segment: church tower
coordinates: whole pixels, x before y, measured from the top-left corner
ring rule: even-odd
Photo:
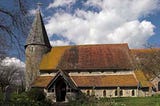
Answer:
[[[31,84],[39,74],[39,65],[41,61],[43,55],[47,53],[51,50],[51,46],[49,42],[48,35],[47,37],[46,29],[45,29],[41,14],[39,8],[36,13],[36,15],[34,21],[32,25],[32,27],[28,36],[25,47],[26,61],[26,90],[30,89],[30,86]]]

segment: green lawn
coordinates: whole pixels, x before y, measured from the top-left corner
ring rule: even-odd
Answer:
[[[130,98],[132,97],[126,98],[114,98],[110,101],[112,102],[113,102],[113,106],[160,106],[160,96],[155,96],[151,97],[134,97]],[[108,99],[104,100],[106,99],[102,99],[103,102],[108,101],[109,101]]]
[[[111,98],[102,98],[99,100],[95,100],[95,99],[84,102],[85,101],[81,102],[83,101],[77,101],[77,102],[75,101],[70,104],[70,106],[160,106],[160,95],[156,95],[158,96],[146,97],[129,97],[113,98],[109,99]]]
[[[148,97],[134,97],[118,98],[103,98],[99,100],[94,99],[94,98],[87,100],[84,98],[80,98],[82,99],[84,99],[76,102],[75,100],[72,104],[72,101],[71,104],[68,106],[160,106],[160,95],[154,95],[156,96]],[[26,94],[27,93],[23,93],[19,95],[15,95],[15,94],[11,97],[13,97],[12,99],[16,97],[19,102],[28,102],[28,98]],[[4,100],[3,99],[3,95],[4,94],[0,93],[0,101]]]

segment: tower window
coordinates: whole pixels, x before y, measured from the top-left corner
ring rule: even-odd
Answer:
[[[106,90],[104,90],[103,93],[103,97],[106,97]]]
[[[31,47],[30,50],[32,53],[34,51],[34,47]]]

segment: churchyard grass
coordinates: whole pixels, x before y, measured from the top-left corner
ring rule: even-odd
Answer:
[[[160,95],[154,95],[156,96],[146,97],[128,97],[112,98],[102,98],[98,100],[99,99],[93,99],[93,98],[86,101],[84,99],[79,101],[71,101],[73,102],[69,103],[69,106],[160,106]],[[12,98],[11,97],[12,101],[12,102],[19,103],[19,102],[24,103],[29,102],[30,104],[32,100],[28,98],[26,93],[22,93],[18,95],[18,94],[13,93]],[[2,104],[4,102],[2,102],[3,100],[3,95],[0,91],[0,100]],[[38,103],[39,102],[32,102],[35,103],[32,105],[34,106],[38,106],[36,105],[33,105]],[[29,105],[25,105],[23,106],[27,106]],[[14,99],[17,98],[16,100]],[[50,106],[49,104],[48,106]],[[20,101],[17,101],[18,100]]]
[[[132,97],[124,98],[114,98],[113,101],[115,102],[113,106],[115,105],[116,106],[160,106],[160,96],[154,96],[152,97],[134,97],[130,98]]]
[[[102,98],[98,100],[90,101],[81,103],[79,102],[74,102],[69,105],[73,106],[77,105],[75,106],[160,106],[160,95],[154,95],[156,96],[148,97],[128,97],[112,98]]]

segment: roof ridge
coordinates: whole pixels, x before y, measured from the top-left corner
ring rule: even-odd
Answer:
[[[64,45],[60,46],[55,46],[51,48],[62,47],[71,47],[78,46],[76,47],[81,46],[96,46],[109,45],[107,46],[112,45],[127,45],[128,47],[128,43],[118,43],[114,44],[86,44],[74,45],[66,45],[62,46]]]

